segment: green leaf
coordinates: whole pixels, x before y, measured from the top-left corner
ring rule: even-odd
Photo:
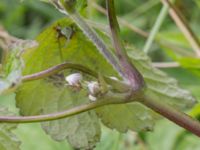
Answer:
[[[3,94],[7,93],[12,92],[18,87],[21,82],[22,72],[23,66],[23,62],[21,58],[21,53],[26,50],[26,49],[37,45],[36,44],[34,41],[30,41],[28,40],[26,41],[18,41],[11,45],[10,47],[11,47],[8,53],[7,59],[5,61],[5,66],[1,66],[3,67],[2,75],[1,73],[0,80],[0,95]]]
[[[95,49],[95,47],[82,33],[71,21],[65,19],[60,21],[59,21],[54,24],[38,36],[37,40],[39,44],[38,48],[27,51],[24,55],[24,59],[26,67],[24,70],[24,74],[31,74],[48,68],[61,63],[65,61],[82,64],[92,69],[101,71],[108,75],[112,75],[112,68]],[[69,71],[64,71],[62,72],[42,80],[35,81],[23,84],[17,93],[17,105],[23,115],[34,115],[42,113],[49,113],[61,111],[68,109],[81,104],[89,102],[88,95],[86,91],[76,92],[65,86],[66,83],[64,77],[75,70],[71,70]],[[79,115],[74,116],[69,118],[43,124],[43,126],[48,133],[56,140],[62,140],[66,137],[74,147],[79,148],[89,148],[93,147],[95,143],[99,140],[100,136],[100,127],[99,122],[94,111],[90,111]],[[69,28],[73,30],[73,33],[68,37],[59,31],[64,28]],[[100,66],[106,66],[103,68]],[[84,77],[88,79],[90,77]]]
[[[163,103],[167,103],[177,108],[181,109],[190,108],[194,105],[196,101],[195,99],[189,91],[184,89],[180,88],[176,79],[167,75],[167,74],[160,70],[152,66],[151,61],[147,55],[146,55],[141,51],[136,49],[132,49],[132,50],[129,54],[129,55],[133,62],[142,74],[145,80],[147,87],[147,92],[150,98],[160,100],[162,100]]]
[[[179,84],[182,87],[184,87],[193,93],[191,94],[195,96],[193,97],[196,97],[197,101],[199,102],[200,98],[200,94],[199,90],[200,80],[199,76],[194,75],[190,70],[188,70],[181,68],[167,68],[169,69],[164,69],[165,72],[171,76],[172,76],[178,80]],[[194,109],[195,108],[191,109],[194,110]]]
[[[153,67],[149,58],[143,51],[135,49],[128,47],[130,50],[129,55],[135,65],[144,77],[146,83],[147,89],[146,91],[149,98],[151,99],[155,99],[164,103],[170,104],[170,105],[179,109],[190,108],[194,105],[196,101],[189,91],[179,88],[177,82],[174,78],[170,77],[163,72]],[[146,130],[151,130],[154,124],[154,119],[158,117],[154,114],[151,110],[140,104],[136,103],[129,104],[125,104],[116,106],[108,106],[101,108],[97,108],[97,113],[102,120],[105,125],[111,128],[115,128],[119,131],[124,132],[130,129],[135,131]]]
[[[68,141],[58,142],[57,142],[51,139],[51,137],[46,134],[42,129],[39,123],[32,123],[30,124],[20,124],[16,130],[14,132],[19,138],[22,142],[20,148],[20,150],[73,150],[73,148],[66,142]]]
[[[127,132],[128,130],[129,129],[135,131],[139,131],[143,130],[147,131],[152,130],[152,129],[154,125],[154,118],[155,114],[149,109],[142,105],[138,103],[130,103],[132,104],[127,104],[113,105],[107,106],[100,108],[96,109],[96,111],[98,115],[102,120],[103,123],[110,128],[114,128],[121,132]]]
[[[20,150],[19,145],[20,147],[20,143],[19,141],[16,137],[12,132],[17,126],[16,124],[11,124],[1,123],[0,126],[0,149],[3,150]],[[0,107],[0,115],[2,116],[11,115],[13,114],[9,112],[4,108]]]
[[[31,74],[48,68],[64,61],[81,64],[96,71],[101,73],[102,75],[119,77],[117,73],[112,67],[97,50],[96,48],[72,22],[68,20],[61,20],[54,24],[37,37],[37,41],[41,44],[38,48],[27,52],[24,56],[26,67],[23,74]],[[27,115],[61,111],[84,103],[89,102],[87,91],[83,90],[79,91],[79,92],[71,90],[65,86],[64,76],[75,70],[71,70],[69,71],[65,71],[42,80],[35,81],[23,84],[17,94],[17,104],[22,114]],[[147,56],[141,51],[133,49],[129,54],[137,67],[144,77],[147,84],[147,93],[150,97],[164,102],[178,108],[183,108],[192,106],[195,101],[188,91],[179,88],[175,79],[169,77],[163,72],[152,67],[151,62]],[[67,137],[69,141],[74,147],[83,148],[93,147],[99,136],[99,124],[94,111],[90,111],[69,118],[43,124],[43,126],[48,133],[56,140],[61,140]],[[106,106],[96,109],[96,112],[106,126],[111,128],[115,128],[119,131],[124,132],[130,129],[135,131],[146,130],[151,130],[157,117],[155,113],[146,107],[138,103],[132,103],[128,104],[123,104]],[[64,29],[65,28],[70,28],[73,30],[72,34],[63,34],[60,29]],[[94,80],[86,76],[84,76],[84,80]]]

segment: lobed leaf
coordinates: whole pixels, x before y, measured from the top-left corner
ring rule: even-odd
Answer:
[[[130,49],[132,50],[128,53],[135,66],[136,66],[143,76],[145,80],[147,88],[146,89],[146,93],[150,99],[154,99],[170,105],[175,108],[180,109],[190,108],[194,105],[196,101],[189,91],[182,89],[178,86],[177,81],[163,72],[153,67],[150,60],[146,54],[142,51],[128,47],[129,51]],[[125,104],[117,106],[108,106],[101,108],[97,108],[97,113],[102,120],[105,125],[111,128],[116,128],[118,131],[125,132],[129,129],[136,131],[147,130],[151,130],[154,124],[154,119],[157,118],[156,114],[144,106],[140,104],[136,103],[129,104]]]
[[[69,20],[65,19],[60,21],[59,21],[54,24],[38,36],[37,40],[39,44],[40,44],[38,48],[30,50],[24,54],[25,65],[24,74],[31,74],[48,68],[61,63],[65,61],[82,64],[92,69],[101,71],[106,70],[104,72],[111,75],[111,68],[99,53],[95,51],[95,48],[91,42],[87,40],[80,30]],[[34,115],[44,113],[48,113],[62,111],[84,103],[89,102],[88,95],[86,91],[77,92],[70,89],[66,87],[64,77],[68,74],[75,71],[71,70],[69,71],[64,71],[55,75],[49,77],[45,79],[35,81],[23,84],[17,93],[17,105],[23,115]],[[100,127],[99,122],[94,111],[90,111],[82,114],[78,115],[65,119],[58,120],[42,124],[46,132],[51,135],[54,139],[58,140],[62,140],[66,138],[74,147],[79,148],[89,148],[93,147],[95,143],[99,140],[100,136]],[[72,31],[71,34],[67,34],[61,33],[61,29],[67,29]],[[105,68],[101,68],[101,66],[105,66]]]
[[[118,76],[117,72],[112,67],[97,50],[95,46],[87,39],[77,26],[69,20],[65,19],[55,23],[38,36],[37,40],[40,44],[38,48],[29,51],[25,53],[24,58],[26,66],[23,74],[31,74],[48,68],[66,61],[74,63],[78,63],[97,71],[106,76]],[[147,130],[151,130],[157,117],[157,114],[141,104],[134,102],[135,103],[104,106],[93,111],[86,112],[69,118],[46,123],[43,124],[43,127],[47,133],[57,140],[63,140],[65,137],[75,148],[92,148],[99,139],[100,133],[100,126],[96,114],[100,117],[103,123],[108,127],[117,129],[119,131],[124,132],[130,129],[136,131]],[[85,103],[89,102],[87,91],[83,90],[78,92],[70,89],[65,86],[64,76],[75,70],[68,70],[41,80],[33,81],[22,85],[17,93],[17,105],[23,115],[31,115],[61,111]],[[144,77],[147,85],[147,95],[152,98],[162,101],[180,109],[192,106],[195,101],[189,92],[178,87],[177,82],[175,79],[168,76],[160,70],[153,68],[149,59],[143,52],[132,48],[129,54],[134,63]],[[94,80],[86,76],[84,76],[84,80]]]

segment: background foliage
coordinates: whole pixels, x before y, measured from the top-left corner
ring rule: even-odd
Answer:
[[[200,94],[199,90],[200,80],[200,64],[198,59],[194,61],[191,48],[181,32],[176,26],[171,18],[167,16],[164,21],[162,26],[158,34],[156,42],[154,42],[149,54],[153,61],[165,62],[168,61],[179,61],[183,67],[178,68],[164,69],[162,70],[177,79],[182,87],[190,90],[197,99],[200,100]],[[154,132],[146,133],[142,132],[138,134],[129,131],[127,134],[121,134],[113,130],[108,129],[104,126],[103,131],[103,135],[101,141],[97,146],[96,150],[104,150],[109,149],[118,150],[125,149],[144,150],[148,149],[153,150],[161,149],[168,150],[194,150],[199,148],[199,139],[193,135],[166,120],[161,120],[156,125]],[[37,35],[47,26],[59,18],[64,16],[48,4],[33,0],[28,0],[22,3],[16,0],[0,0],[0,24],[13,35],[22,38],[33,38]],[[154,24],[162,6],[159,0],[118,0],[116,3],[117,13],[120,17],[128,21],[130,26],[136,26],[140,28],[144,31],[149,32]],[[20,125],[15,131],[18,137],[22,141],[21,150],[37,150],[42,149],[47,150],[72,149],[67,142],[58,143],[54,141],[48,136],[43,131],[38,124],[28,124],[24,125]],[[197,35],[200,35],[200,30],[198,26],[200,23],[200,4],[199,0],[177,0],[176,4],[187,18],[188,22]],[[146,40],[147,39],[133,32],[131,32],[129,28],[122,26],[122,32],[121,34],[124,40],[133,45],[139,49],[143,49]],[[88,10],[88,17],[100,23],[106,23],[106,19],[104,15],[100,13],[92,3],[89,3]],[[8,106],[10,110],[18,111],[15,107],[10,105],[14,100],[15,95],[7,97],[0,96],[0,104]],[[189,112],[192,115],[197,118],[200,118],[199,105]],[[105,7],[104,0],[92,0]],[[181,48],[181,51],[176,49]],[[170,43],[170,47],[167,43]]]

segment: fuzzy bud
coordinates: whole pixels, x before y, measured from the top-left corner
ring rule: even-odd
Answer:
[[[65,79],[68,83],[70,86],[75,86],[80,85],[80,83],[82,79],[82,75],[79,73],[73,73],[75,74],[68,75]]]
[[[93,102],[97,100],[97,98],[92,95],[90,95],[87,97],[91,100],[89,101],[93,101]]]
[[[92,95],[97,95],[100,91],[100,87],[98,82],[94,81],[90,82],[89,82],[87,86],[88,86],[89,93]]]

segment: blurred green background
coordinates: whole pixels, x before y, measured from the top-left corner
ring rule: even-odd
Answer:
[[[137,133],[129,132],[125,134],[121,134],[113,130],[107,129],[105,126],[102,130],[103,133],[101,141],[97,146],[96,150],[161,150],[200,150],[200,143],[198,138],[190,133],[180,128],[167,120],[163,119],[157,123],[154,132],[146,133]],[[157,33],[156,40],[152,45],[149,52],[150,56],[154,62],[179,61],[184,65],[178,68],[174,68],[162,69],[168,74],[176,78],[181,86],[186,89],[189,89],[198,100],[200,100],[200,61],[198,60],[191,65],[192,58],[194,55],[192,49],[183,35],[168,14],[164,19],[160,31]],[[43,2],[32,0],[24,0],[24,2],[20,2],[19,0],[0,0],[0,24],[12,35],[20,38],[29,39],[33,39],[47,26],[56,20],[63,17],[54,7]],[[121,35],[125,42],[133,45],[139,49],[143,49],[145,43],[147,38],[143,35],[150,32],[159,14],[162,7],[160,0],[116,0],[117,13],[119,17],[127,21],[125,26],[121,24]],[[59,143],[52,140],[44,133],[39,124],[22,124],[15,131],[18,137],[22,141],[21,150],[70,150],[72,149],[66,141]],[[200,22],[200,0],[176,0],[176,6],[179,8],[186,18],[189,24],[198,37],[200,34],[200,30],[199,26]],[[105,15],[99,11],[101,7],[105,7],[105,3],[104,0],[90,0],[87,11],[87,17],[92,20],[101,24],[106,24],[107,21]],[[12,110],[18,111],[13,104],[14,99],[14,95],[10,96],[0,96],[0,104],[7,106]],[[188,112],[194,117],[200,118],[200,107],[198,104],[194,109]],[[134,26],[143,30],[139,34],[133,31]],[[182,58],[191,58],[186,60]]]

